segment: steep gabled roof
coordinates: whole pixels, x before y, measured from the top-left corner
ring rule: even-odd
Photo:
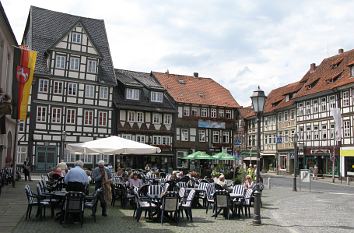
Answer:
[[[303,83],[299,82],[292,83],[278,88],[277,88],[273,90],[268,94],[267,99],[265,104],[264,113],[267,113],[291,106],[294,102],[294,98],[297,96],[297,92],[302,88]]]
[[[248,106],[246,107],[242,107],[238,109],[242,118],[245,119],[247,119],[252,118],[256,116],[256,114],[253,110],[252,106]]]
[[[10,24],[5,12],[5,11],[0,1],[0,15],[8,29],[9,32],[16,46],[18,45],[17,41]]]
[[[136,84],[143,85],[148,88],[151,89],[159,90],[163,91],[165,89],[152,77],[151,73],[132,71],[121,69],[115,69],[115,71],[117,78],[118,79],[123,83],[127,85]]]
[[[298,98],[313,95],[321,92],[325,92],[352,83],[354,83],[354,79],[351,75],[351,67],[354,63],[354,50],[349,50],[349,51],[337,54],[337,55],[324,59],[312,72],[308,71],[302,80],[301,80],[304,84],[295,97]]]
[[[220,106],[232,108],[236,108],[240,107],[238,103],[234,99],[229,91],[211,78],[207,78],[173,74],[156,72],[152,72],[153,76],[157,79],[159,83],[163,86],[176,102],[190,104]]]
[[[36,66],[36,73],[41,74],[50,74],[46,62],[46,51],[66,33],[79,22],[83,25],[92,42],[102,57],[98,69],[98,75],[100,82],[112,85],[116,85],[116,81],[114,73],[113,64],[110,52],[104,21],[102,20],[87,18],[49,10],[33,6],[31,6],[24,37],[28,32],[31,37],[28,39],[30,40],[29,44],[31,49],[38,51]]]

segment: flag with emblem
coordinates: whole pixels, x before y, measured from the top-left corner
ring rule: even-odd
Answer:
[[[13,93],[14,93],[12,101],[13,107],[12,118],[20,120],[26,120],[28,103],[30,92],[32,85],[33,76],[35,67],[37,52],[27,49],[24,47],[14,47],[14,53],[13,74],[14,78],[13,79]]]

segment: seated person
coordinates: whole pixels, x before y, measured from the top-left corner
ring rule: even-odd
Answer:
[[[225,189],[227,188],[227,184],[225,180],[225,176],[222,174],[221,174],[218,179],[217,179],[215,183],[216,183],[216,186],[217,184],[220,188]]]
[[[83,169],[84,164],[81,160],[77,160],[74,165],[75,167],[69,170],[69,171],[64,178],[64,183],[67,184],[67,191],[78,191],[86,193],[86,189],[89,183],[89,179],[86,173]]]
[[[137,173],[133,173],[131,177],[128,181],[129,181],[129,186],[132,187],[141,187],[143,185],[143,181],[139,178]]]
[[[247,175],[245,179],[244,186],[244,187],[247,191],[247,189],[252,189],[254,185],[253,180],[252,182],[252,177],[249,175]]]

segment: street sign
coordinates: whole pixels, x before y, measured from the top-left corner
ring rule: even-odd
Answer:
[[[282,142],[282,137],[278,136],[276,139],[277,144],[283,143]]]
[[[241,145],[241,140],[239,139],[235,139],[234,144],[235,145]]]
[[[310,178],[311,174],[309,169],[301,169],[300,172],[300,178],[302,182],[306,182],[306,183],[310,182]]]

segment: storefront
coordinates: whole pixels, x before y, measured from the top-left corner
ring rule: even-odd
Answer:
[[[340,169],[342,176],[346,177],[349,176],[354,176],[354,147],[341,147],[340,150]]]
[[[332,175],[332,168],[333,148],[322,148],[320,149],[306,149],[304,158],[303,162],[305,163],[303,165],[305,169],[313,169],[316,164],[318,167],[318,174],[319,176],[328,175]],[[338,176],[339,174],[339,156],[336,156],[335,161],[335,175]]]
[[[261,160],[262,168],[262,172],[275,171],[276,167],[276,160],[275,153],[261,153]]]

